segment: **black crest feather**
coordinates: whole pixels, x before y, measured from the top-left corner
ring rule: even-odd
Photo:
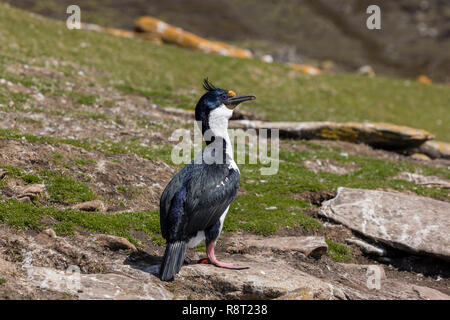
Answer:
[[[208,78],[205,78],[203,82],[203,87],[208,91],[213,91],[218,89],[210,82],[209,82]]]

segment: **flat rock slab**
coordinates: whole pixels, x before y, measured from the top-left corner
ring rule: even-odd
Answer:
[[[27,280],[36,286],[45,289],[63,292],[70,294],[82,300],[112,300],[139,300],[170,299],[174,296],[153,279],[149,278],[144,281],[125,275],[113,273],[101,274],[81,274],[74,266],[71,273],[64,271],[41,267],[34,267]]]
[[[340,223],[366,236],[396,248],[418,254],[426,254],[445,259],[450,261],[450,203],[413,195],[408,195],[397,192],[391,192],[359,189],[339,188],[336,197],[323,203],[319,214],[324,216]]]
[[[235,236],[234,238],[230,239],[231,245],[227,251],[232,252],[244,252],[248,249],[256,249],[260,251],[272,250],[279,251],[296,251],[315,258],[319,258],[327,252],[328,247],[323,237],[309,236],[272,237],[259,237],[251,235],[247,235],[244,237]]]
[[[183,267],[179,275],[187,281],[191,279],[199,278],[203,279],[217,290],[227,292],[227,299],[269,299],[278,298],[283,296],[294,290],[300,291],[305,299],[334,299],[345,296],[341,290],[334,290],[331,285],[313,276],[293,268],[285,263],[280,261],[271,261],[266,258],[251,256],[251,260],[245,261],[234,261],[232,262],[250,267],[249,269],[241,270],[232,270],[215,267],[211,265],[206,265],[200,264]]]
[[[231,128],[248,130],[249,129],[278,129],[281,136],[302,139],[319,139],[347,141],[357,143],[364,143],[376,147],[390,149],[401,149],[418,147],[426,141],[434,139],[433,135],[424,130],[395,125],[387,123],[361,123],[349,122],[345,123],[329,122],[270,122],[246,120],[237,120],[235,121],[230,121],[229,126]]]
[[[176,277],[188,285],[195,282],[201,283],[202,287],[211,288],[211,292],[216,291],[224,293],[224,299],[268,299],[299,300],[334,299],[345,300],[350,299],[367,300],[390,299],[449,299],[449,296],[435,289],[413,285],[393,279],[389,279],[380,265],[339,264],[335,274],[334,281],[326,277],[318,277],[304,272],[297,267],[281,259],[258,255],[228,256],[226,261],[250,267],[244,270],[232,270],[215,267],[211,265],[197,264],[183,267]],[[368,287],[368,277],[373,274],[380,278],[379,289]]]
[[[440,188],[446,189],[450,189],[450,181],[445,179],[434,176],[426,176],[418,174],[406,172],[401,172],[394,178],[397,179],[404,180],[415,183],[416,184],[424,186]]]

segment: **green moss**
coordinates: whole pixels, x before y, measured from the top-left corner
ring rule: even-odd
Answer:
[[[204,242],[202,242],[196,247],[194,248],[195,252],[205,252],[206,250],[206,246]]]
[[[50,197],[50,201],[57,203],[68,204],[73,204],[93,200],[97,198],[87,185],[74,180],[72,178],[64,176],[58,172],[50,171],[44,171],[40,173],[44,180],[46,185],[46,189]]]
[[[56,97],[63,96],[67,97],[73,101],[73,103],[83,105],[90,106],[96,103],[99,99],[99,97],[95,95],[89,94],[73,91],[69,91],[58,89],[56,89],[46,93]]]
[[[354,260],[351,256],[352,252],[352,249],[348,246],[343,244],[337,243],[327,239],[326,242],[328,246],[327,255],[328,256],[334,260],[338,262],[342,262],[347,263],[354,262]]]
[[[89,165],[95,164],[97,163],[93,160],[89,159],[76,159],[75,162],[78,166],[83,167]]]
[[[6,280],[2,278],[0,278],[0,286],[2,286],[6,284]]]
[[[94,95],[76,92],[70,92],[69,94],[68,92],[68,97],[72,99],[76,104],[89,105],[87,106],[95,104],[97,101],[98,97]]]
[[[152,238],[152,242],[159,246],[166,246],[166,242],[164,238],[161,236],[156,236]]]
[[[54,218],[56,223],[53,227],[55,231],[58,235],[69,235],[80,229],[92,232],[116,235],[125,237],[135,242],[137,241],[130,235],[130,230],[140,230],[150,235],[155,235],[160,234],[159,215],[157,211],[149,212],[128,212],[112,214],[108,213],[95,213],[72,210],[65,210],[49,207],[38,206],[31,203],[22,203],[15,200],[0,200],[0,223],[12,226],[22,230],[33,230],[40,231],[47,227],[41,223],[41,219],[45,216]]]
[[[23,117],[18,117],[20,118],[16,118],[16,121],[24,123],[32,124],[37,125],[42,127],[43,123],[41,120],[36,120],[31,118]]]
[[[138,196],[143,194],[149,189],[145,186],[119,186],[118,185],[117,190],[131,196]]]
[[[25,184],[30,184],[41,183],[42,181],[38,176],[31,174],[26,173],[24,172],[20,169],[16,167],[2,165],[4,166],[0,166],[0,168],[8,171],[8,175],[12,177],[18,178],[23,180]]]

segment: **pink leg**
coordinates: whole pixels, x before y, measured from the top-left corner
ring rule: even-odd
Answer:
[[[245,267],[236,265],[229,263],[219,262],[215,256],[214,249],[214,242],[212,242],[207,245],[206,250],[209,262],[218,267],[220,267],[230,269],[240,270],[244,269],[248,269],[250,267]]]

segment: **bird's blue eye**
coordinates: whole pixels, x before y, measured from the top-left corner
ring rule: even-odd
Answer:
[[[222,100],[226,100],[228,97],[228,95],[226,94],[222,94],[221,97]]]

